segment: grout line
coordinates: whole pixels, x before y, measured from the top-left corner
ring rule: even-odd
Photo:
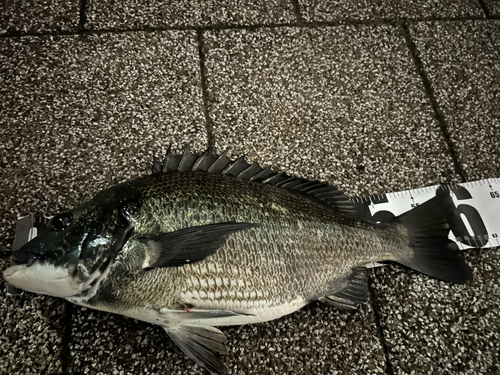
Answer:
[[[66,307],[66,311],[64,321],[64,327],[62,347],[61,354],[60,353],[62,372],[64,374],[68,374],[69,366],[71,362],[71,355],[70,344],[72,340],[72,322],[73,308],[73,304],[65,300]]]
[[[413,42],[406,24],[401,24],[401,29],[411,56],[418,74],[422,80],[425,92],[430,102],[434,113],[434,117],[437,121],[439,125],[453,162],[455,171],[460,177],[462,182],[466,181],[465,173],[458,158],[454,145],[451,139],[445,117],[440,108],[435,95],[434,90],[431,85],[430,81],[425,72],[422,61],[419,59],[417,48]]]
[[[304,21],[301,13],[300,8],[299,0],[291,0],[292,2],[293,7],[295,16],[297,20],[297,22],[302,23]]]
[[[204,46],[203,31],[199,30],[197,33],[198,48],[199,56],[200,73],[202,90],[203,105],[203,109],[206,121],[206,124],[208,148],[213,149],[215,146],[215,141],[213,133],[213,123],[210,117],[208,107],[209,103],[208,94],[208,88],[206,76],[205,55]]]
[[[79,32],[81,32],[85,31],[85,24],[87,21],[86,11],[87,5],[87,0],[80,0],[80,6],[79,13],[80,11],[78,28]]]
[[[383,329],[381,324],[381,320],[380,313],[375,303],[375,294],[373,288],[369,287],[370,295],[370,300],[372,308],[374,313],[377,330],[383,349],[384,354],[386,361],[385,373],[388,375],[394,375],[394,370],[391,362],[389,356],[389,348],[386,341]],[[371,285],[372,277],[370,276],[368,285]]]
[[[15,31],[0,35],[0,38],[27,37],[52,36],[60,36],[86,34],[98,34],[115,33],[117,34],[135,32],[150,32],[173,31],[197,31],[240,30],[273,29],[283,27],[308,27],[312,28],[325,27],[332,27],[346,25],[366,25],[371,26],[391,24],[392,25],[404,23],[411,24],[421,22],[454,22],[475,20],[484,21],[498,20],[500,17],[483,18],[485,17],[445,18],[400,19],[359,20],[355,19],[339,19],[330,21],[312,22],[298,22],[271,24],[231,25],[194,26],[178,27],[170,26],[115,29],[90,30],[82,28],[87,21],[85,9],[88,0],[81,0],[80,20],[78,29],[74,31],[60,31],[36,33],[26,33],[19,31]]]
[[[485,0],[478,0],[478,2],[481,8],[487,19],[488,19],[492,18],[488,8],[484,1]]]

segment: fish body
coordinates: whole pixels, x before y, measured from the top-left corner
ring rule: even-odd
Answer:
[[[392,259],[410,255],[411,249],[404,241],[404,227],[376,224],[338,213],[301,195],[292,194],[276,186],[256,183],[227,176],[196,171],[153,175],[126,183],[127,187],[139,193],[141,198],[136,211],[130,214],[130,219],[134,224],[134,233],[122,249],[96,294],[86,303],[116,310],[149,308],[160,311],[163,307],[172,310],[197,309],[238,311],[257,322],[279,317],[296,310],[308,303],[342,288],[354,269],[370,262]],[[244,230],[231,233],[215,253],[198,262],[177,267],[158,267],[147,270],[148,248],[155,245],[141,239],[146,236],[175,232],[187,228],[227,222],[259,224]]]
[[[232,162],[224,156],[196,155],[187,152],[181,157],[168,154],[163,163],[154,162],[154,174],[126,182],[101,192],[92,201],[52,219],[49,232],[30,242],[13,255],[16,265],[4,271],[4,278],[13,285],[23,289],[62,297],[76,304],[123,315],[161,325],[186,354],[213,373],[228,373],[218,354],[226,354],[223,334],[215,326],[255,323],[271,320],[293,312],[313,301],[319,300],[342,308],[354,308],[369,297],[365,264],[378,261],[395,261],[450,282],[464,282],[471,277],[470,271],[456,251],[456,246],[446,238],[449,230],[436,198],[415,210],[388,223],[375,223],[356,217],[356,210],[345,195],[329,185],[274,173],[240,160]]]

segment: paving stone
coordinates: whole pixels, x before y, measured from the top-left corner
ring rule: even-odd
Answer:
[[[230,149],[233,156],[249,155],[249,159],[290,173],[335,183],[349,193],[394,191],[454,180],[453,166],[399,29],[384,25],[309,29],[282,28],[247,31],[204,32],[211,136],[218,150]],[[51,214],[74,206],[102,189],[128,178],[147,173],[152,154],[164,152],[169,142],[179,151],[190,142],[200,152],[207,144],[201,96],[197,45],[195,32],[141,32],[79,36],[0,39],[0,177],[0,225],[1,269],[7,268],[15,217],[36,210]],[[468,252],[467,259],[473,265],[474,281],[462,286],[450,286],[396,266],[372,271],[375,300],[394,373],[499,373],[499,285],[500,253],[497,249]],[[225,329],[230,355],[224,359],[233,374],[285,374],[384,373],[386,364],[370,304],[354,312],[342,311],[315,303],[298,312],[273,322]],[[493,166],[484,166],[483,152],[490,152],[495,163],[499,154],[487,140],[498,135],[494,104],[498,102],[498,22],[469,22],[454,27],[420,23],[410,29],[452,133],[453,140],[470,178],[491,177]],[[72,317],[69,359],[63,355],[68,374],[204,373],[173,344],[162,328],[115,315],[74,307]],[[65,305],[61,300],[29,294],[13,298],[1,293],[0,374],[62,373]],[[232,18],[225,13],[208,19],[186,11],[183,15],[208,25]],[[449,90],[468,93],[474,91],[469,108]],[[91,28],[128,28],[131,23],[121,24],[116,20],[108,25],[96,23]],[[456,84],[442,73],[463,67]],[[135,27],[144,27],[148,14],[137,11]],[[480,139],[480,145],[468,152],[466,138]],[[244,18],[226,22],[256,22],[246,11]],[[456,128],[447,110],[456,107]],[[152,17],[149,25],[166,26]]]
[[[207,143],[202,100],[197,43],[195,32],[173,32],[109,34],[55,37],[29,37],[0,39],[0,72],[2,79],[0,95],[3,99],[0,104],[0,182],[1,252],[11,251],[14,226],[17,215],[25,215],[34,211],[53,214],[75,206],[91,197],[98,191],[126,179],[149,173],[153,153],[164,153],[171,142],[179,152],[190,142],[197,151],[203,150]]]
[[[384,336],[394,374],[497,374],[500,370],[498,354],[500,350],[500,321],[499,317],[500,305],[500,248],[468,251],[467,261],[471,265],[474,277],[473,281],[460,285],[451,285],[430,278],[399,266],[388,266],[375,270],[372,286]]]
[[[384,354],[378,338],[371,308],[368,304],[357,311],[347,312],[319,304],[313,304],[296,313],[271,322],[237,327],[221,327],[228,338],[227,346],[229,354],[224,360],[232,375],[271,374],[284,374],[288,373],[305,374],[368,374],[383,373],[385,366]],[[105,373],[130,374],[205,374],[206,372],[185,356],[170,339],[162,328],[119,316],[75,307],[74,320],[70,350],[73,356],[68,369],[68,374],[80,374],[85,371],[89,374]]]
[[[170,142],[175,145],[174,150],[181,151],[189,142],[197,152],[206,148],[206,135],[203,112],[196,38],[194,32],[167,32],[112,35],[4,39],[0,41],[2,85],[0,91],[2,97],[0,125],[1,181],[1,244],[4,255],[11,251],[16,215],[39,211],[51,214],[75,206],[100,190],[125,179],[148,173],[153,152],[164,153]],[[26,294],[25,296],[7,299],[0,314],[3,318],[1,341],[2,353],[1,373],[40,374],[61,372],[63,302],[56,299]],[[77,360],[86,354],[74,349],[72,359]],[[3,260],[2,271],[9,264]]]
[[[490,16],[500,16],[500,2],[497,0],[483,0],[485,5],[489,12]]]
[[[13,375],[36,374],[62,374],[61,352],[63,348],[65,312],[65,302],[54,298],[27,293],[21,296],[7,296],[5,290],[5,284],[2,279],[0,295],[0,314],[2,322],[0,329],[0,373]],[[0,269],[4,271],[9,265],[9,259],[0,259]]]
[[[474,280],[464,285],[449,285],[406,270],[405,273],[389,268],[377,270],[373,284],[375,300],[394,373],[407,373],[440,374],[457,373],[494,374],[500,371],[498,359],[500,331],[499,309],[500,249],[470,250],[466,258],[473,268]],[[447,124],[460,161],[469,180],[498,176],[498,153],[496,145],[500,139],[500,128],[498,120],[499,89],[498,21],[468,21],[455,22],[419,23],[410,27],[411,34]]]
[[[454,177],[449,156],[423,90],[423,85],[412,64],[411,58],[399,30],[389,26],[347,26],[334,28],[302,29],[289,28],[251,31],[217,31],[204,33],[209,107],[214,143],[219,150],[230,149],[233,156],[249,155],[249,159],[296,175],[325,180],[339,186],[351,194],[358,194],[365,190],[376,191],[390,191],[426,185]],[[362,358],[345,359],[346,364],[360,372],[359,367],[376,361],[384,372],[385,365],[378,361],[379,349],[375,351],[362,345],[373,337],[373,333],[358,327],[359,338],[348,347],[337,352],[340,359],[353,352],[364,353]],[[349,372],[347,366],[309,373]],[[330,355],[315,360],[334,366],[335,362]],[[339,319],[331,324],[330,332],[344,324],[343,319]],[[347,340],[346,336],[336,334],[337,340]],[[372,367],[366,373],[375,373],[376,369]]]
[[[484,17],[484,14],[477,0],[450,0],[446,1],[418,0],[403,1],[397,0],[379,0],[375,1],[359,0],[350,1],[334,0],[299,0],[300,8],[303,19],[310,22],[346,20],[363,20],[426,19],[447,18]]]
[[[129,0],[118,2],[109,0],[103,1],[89,0],[87,16],[88,21],[87,27],[94,30],[103,29],[133,29],[149,27],[192,27],[222,25],[243,25],[280,23],[296,21],[292,2],[287,0],[257,1],[246,0],[237,2],[228,0],[212,2],[197,0],[183,0],[185,1],[159,3],[151,0],[139,2]]]
[[[8,33],[35,33],[48,32],[75,31],[78,27],[80,16],[79,10],[80,6],[78,0],[63,1],[59,0],[45,1],[37,1],[7,0],[0,3],[0,35]]]
[[[437,102],[444,115],[453,143],[468,180],[474,180],[492,177],[499,177],[500,154],[499,150],[500,140],[500,20],[481,21],[420,23],[411,26],[410,30],[426,73],[434,90]]]
[[[163,153],[171,142],[178,152],[191,142],[195,151],[204,151],[207,142],[202,102],[197,43],[195,32],[164,32],[160,33],[108,34],[84,36],[14,38],[1,40],[2,112],[0,121],[1,179],[2,253],[11,250],[16,215],[39,211],[51,214],[72,207],[94,195],[98,191],[122,180],[149,173],[153,152]],[[7,340],[13,344],[2,343],[2,349],[9,358],[1,364],[3,373],[36,374],[61,372],[61,327],[61,300],[27,294],[21,298],[22,304],[2,304],[5,308],[2,340]],[[86,352],[73,347],[71,360],[80,362]],[[91,371],[91,365],[80,367],[79,371]],[[39,322],[40,316],[50,323]],[[5,259],[2,269],[8,267]]]
[[[398,28],[383,25],[379,26],[345,26],[329,28],[289,28],[249,30],[229,30],[208,32],[204,34],[209,104],[209,114],[212,122],[214,143],[220,151],[229,148],[234,156],[248,155],[248,159],[298,176],[327,181],[352,195],[368,192],[385,192],[425,186],[455,179],[451,159],[423,88],[422,80],[417,74],[404,40]]]

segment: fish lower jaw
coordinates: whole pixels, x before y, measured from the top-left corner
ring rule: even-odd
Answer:
[[[36,262],[29,267],[25,264],[11,266],[3,272],[3,276],[6,282],[17,288],[30,292],[65,298],[82,292],[82,285],[72,278],[68,272],[62,268],[48,264],[44,264],[39,262]]]

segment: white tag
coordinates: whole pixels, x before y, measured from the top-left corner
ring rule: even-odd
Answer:
[[[30,241],[38,235],[38,229],[35,227],[31,227],[29,230],[28,237],[28,241]]]

